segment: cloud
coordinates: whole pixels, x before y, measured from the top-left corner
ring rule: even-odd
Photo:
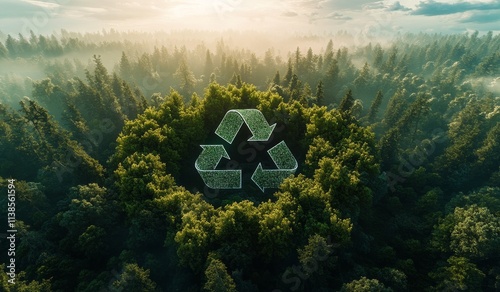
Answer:
[[[61,6],[59,5],[61,4],[57,3],[49,2],[33,0],[21,0],[22,2],[26,2],[31,4],[37,6],[44,8],[53,9]]]
[[[331,12],[333,13],[329,13],[325,18],[336,20],[351,20],[352,18],[336,12]]]
[[[40,6],[34,3],[26,1],[12,0],[3,0],[1,6],[2,4],[2,9],[0,9],[0,18],[11,18],[28,17],[32,17],[36,12],[41,10]]]
[[[461,13],[474,10],[491,10],[500,9],[500,0],[493,1],[487,2],[462,2],[452,3],[438,2],[430,0],[426,2],[420,2],[417,7],[411,14],[415,15],[434,16]]]
[[[366,7],[377,6],[381,6],[379,5],[383,2],[381,1],[365,0],[326,0],[322,2],[321,1],[321,6],[329,10],[329,11],[348,10],[360,10]]]
[[[309,23],[315,23],[319,21],[325,20],[342,21],[352,20],[352,17],[336,12],[322,13],[317,12],[313,12],[308,16],[309,18]]]
[[[24,26],[27,19],[43,24],[35,27],[35,33],[50,33],[62,28],[78,31],[93,31],[107,28],[140,30],[203,29],[252,28],[258,30],[269,30],[270,26],[293,32],[301,31],[312,32],[332,32],[343,30],[356,33],[360,31],[370,35],[393,34],[398,30],[415,32],[424,31],[457,33],[469,29],[481,31],[496,30],[500,27],[500,0],[424,0],[420,2],[412,0],[283,0],[276,1],[264,0],[245,1],[241,0],[124,0],[120,1],[112,0],[0,0],[0,26],[5,33],[17,34]]]
[[[391,5],[386,8],[386,11],[410,11],[411,9],[402,5],[401,4],[398,0],[397,2],[395,2]]]
[[[476,13],[467,15],[467,16],[460,20],[459,21],[459,22],[464,23],[477,23],[479,24],[484,23],[488,23],[499,22],[499,11],[482,11]]]
[[[64,8],[64,11],[74,14],[79,14],[83,17],[92,18],[102,20],[121,20],[147,18],[161,15],[166,9],[174,7],[175,1],[167,2],[169,1],[157,1],[149,0],[140,2],[132,1],[123,1],[119,2],[115,1],[105,0],[98,1],[94,0],[88,1],[78,0],[74,0],[69,2]]]
[[[364,10],[377,10],[386,8],[386,6],[383,1],[378,1],[376,2],[368,3],[363,5],[362,8]]]
[[[289,12],[285,12],[281,14],[282,16],[289,17],[294,17],[299,15],[297,13],[292,11],[287,11]]]

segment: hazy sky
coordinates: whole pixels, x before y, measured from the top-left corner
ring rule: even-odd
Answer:
[[[195,29],[208,30],[237,29],[275,32],[324,33],[332,33],[343,30],[359,34],[368,38],[392,34],[397,31],[452,33],[463,32],[472,30],[500,32],[500,0],[470,0],[460,1],[444,0],[406,1],[330,0],[319,1],[303,0],[217,0],[213,1],[201,0],[144,0],[140,1],[86,0],[0,0],[0,30],[4,33],[27,33],[31,29],[36,33],[49,34],[62,28],[72,31],[93,31],[113,28],[121,30],[148,30]]]

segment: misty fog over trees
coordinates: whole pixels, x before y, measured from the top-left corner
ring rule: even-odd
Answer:
[[[7,274],[0,273],[0,291],[472,291],[500,290],[500,35],[472,33],[462,34],[402,34],[387,42],[358,43],[345,32],[328,37],[302,36],[272,38],[268,35],[235,31],[216,33],[189,31],[156,34],[110,31],[82,34],[63,30],[55,35],[0,35],[0,186],[1,218],[7,218],[7,179],[15,179],[17,220],[16,285],[9,284]],[[221,159],[218,169],[244,169],[242,190],[214,190],[207,188],[193,166],[204,145],[219,142],[214,132],[229,109],[259,109],[270,124],[277,123],[271,142],[246,142],[251,135],[245,126],[232,145],[224,144],[232,159]],[[299,163],[296,174],[285,179],[279,188],[262,191],[248,178],[261,160],[274,167],[266,151],[284,140]],[[8,264],[7,252],[0,255],[3,271]],[[8,249],[8,242],[1,237],[2,252]]]

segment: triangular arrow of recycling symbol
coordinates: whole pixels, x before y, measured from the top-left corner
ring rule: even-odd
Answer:
[[[214,189],[241,189],[241,178],[242,170],[215,170],[215,169],[222,158],[231,159],[222,145],[201,145],[203,151],[197,159],[195,163],[195,166],[198,172],[207,186]]]
[[[253,136],[247,141],[267,141],[270,137],[276,125],[274,124],[270,126],[261,112],[256,109],[237,109],[235,110],[229,110],[225,115],[215,132],[220,137],[230,144],[231,144],[238,133],[243,124],[245,122]]]
[[[254,182],[263,192],[265,188],[277,188],[285,178],[295,173],[296,169],[297,171],[298,164],[296,160],[284,141],[283,141],[278,144],[272,148],[267,151],[270,156],[275,164],[277,165],[278,169],[263,169],[260,162],[258,166],[251,178]]]
[[[230,158],[223,145],[201,145],[203,150],[194,165],[207,186],[214,189],[240,189],[242,182],[242,170],[215,170],[218,164],[222,158]],[[252,135],[247,141],[268,141],[276,125],[277,124],[269,125],[262,113],[256,109],[237,109],[228,111],[219,125],[215,132],[220,137],[230,144],[232,143],[244,123],[247,125]],[[277,188],[283,179],[296,172],[298,165],[296,160],[284,141],[283,141],[268,150],[268,154],[279,169],[263,169],[260,162],[251,178],[254,182],[263,192],[265,188]]]

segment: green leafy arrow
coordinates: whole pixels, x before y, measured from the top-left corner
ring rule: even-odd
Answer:
[[[251,178],[258,187],[264,192],[265,188],[278,188],[282,181],[289,176],[295,173],[295,170],[268,169],[263,169],[261,163],[259,163]]]
[[[295,173],[298,167],[298,163],[284,141],[283,141],[278,144],[272,148],[267,151],[273,161],[279,169],[263,169],[261,163],[258,165],[251,178],[258,187],[264,192],[264,188],[277,188],[285,178]]]
[[[216,189],[241,189],[241,170],[219,170],[203,171],[198,171],[204,182],[209,188]]]
[[[282,141],[276,145],[272,148],[268,150],[268,153],[273,161],[279,169],[297,169],[298,165],[296,160],[284,141]]]
[[[214,189],[237,189],[241,188],[241,170],[215,170],[215,169],[222,158],[230,159],[229,155],[222,145],[201,145],[203,151],[197,159],[195,163],[195,166],[198,172],[207,186]]]
[[[230,159],[230,157],[225,149],[222,145],[199,145],[203,150],[198,158],[195,163],[196,168],[202,170],[207,170],[211,169],[211,170],[215,169],[222,158]]]
[[[237,109],[235,110],[229,110],[225,115],[215,132],[216,134],[227,142],[231,144],[238,133],[243,124],[245,122],[253,136],[247,141],[267,141],[270,137],[276,125],[277,124],[269,125],[263,114],[258,109]]]

